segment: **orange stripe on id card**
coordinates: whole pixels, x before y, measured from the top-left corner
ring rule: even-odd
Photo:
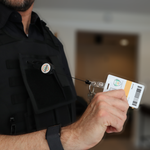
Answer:
[[[131,81],[126,81],[126,84],[124,89],[126,96],[127,98],[132,84],[132,82]]]

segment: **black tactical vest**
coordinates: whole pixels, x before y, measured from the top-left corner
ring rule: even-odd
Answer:
[[[61,59],[60,50],[62,47],[61,43],[53,35],[45,25],[43,22],[44,41],[31,40],[23,38],[23,39],[14,38],[7,34],[4,30],[0,30],[0,134],[4,134],[8,135],[13,134],[20,134],[27,133],[40,130],[56,124],[60,124],[63,126],[67,125],[75,121],[75,105],[76,95],[74,89],[72,85],[71,80],[68,80],[68,75],[70,79],[70,75],[66,74],[65,69],[66,69],[63,65]],[[50,73],[46,74],[41,71],[41,66],[46,63],[51,64],[52,68]]]

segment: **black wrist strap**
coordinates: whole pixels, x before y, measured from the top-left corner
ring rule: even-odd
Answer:
[[[50,150],[64,150],[60,140],[60,132],[61,126],[59,125],[55,125],[57,126],[48,127],[46,134],[46,138],[49,146],[50,148]]]

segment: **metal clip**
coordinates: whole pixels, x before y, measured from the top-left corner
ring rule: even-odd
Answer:
[[[88,97],[90,103],[91,101],[95,95],[96,94],[93,86],[90,84],[89,86],[89,90]]]
[[[88,98],[91,103],[91,99],[92,100],[96,93],[95,92],[95,88],[104,88],[105,84],[106,83],[101,82],[91,81],[89,81],[90,85],[89,83],[89,89]]]
[[[105,84],[105,83],[102,82],[90,81],[92,86],[95,87],[100,88],[104,88]]]

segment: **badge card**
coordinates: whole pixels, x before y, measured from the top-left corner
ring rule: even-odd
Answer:
[[[128,102],[130,107],[134,108],[138,108],[143,94],[145,86],[137,83],[126,80],[122,78],[117,77],[112,75],[108,75],[107,79],[103,92],[108,91],[120,89],[124,89]]]

